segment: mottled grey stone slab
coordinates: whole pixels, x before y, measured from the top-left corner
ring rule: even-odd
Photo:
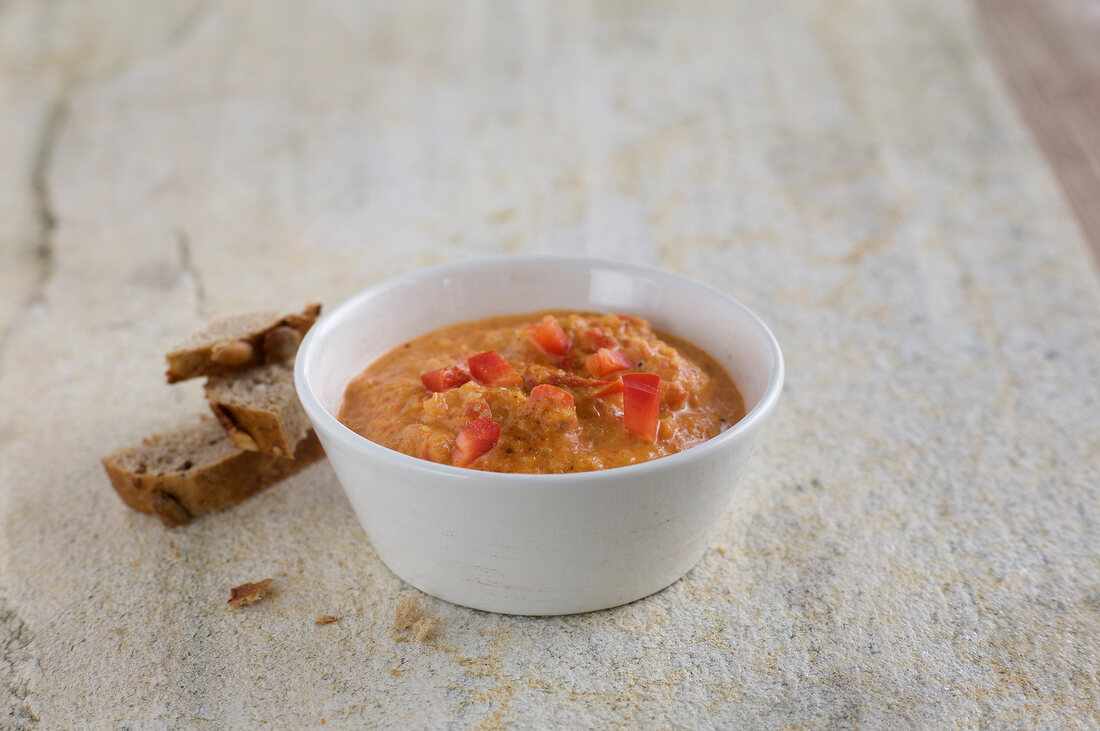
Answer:
[[[924,2],[371,4],[0,3],[0,334],[0,726],[306,726],[493,726],[1098,725],[1100,647],[1100,301],[1095,270],[1063,201],[988,64],[964,2]],[[684,579],[658,595],[615,610],[562,618],[504,618],[425,599],[443,626],[435,643],[400,642],[389,626],[396,600],[411,592],[378,561],[325,462],[234,509],[173,532],[121,506],[96,460],[114,447],[184,422],[203,409],[199,384],[168,387],[161,380],[166,345],[210,314],[340,299],[399,270],[467,255],[513,251],[585,252],[658,264],[706,280],[748,303],[773,326],[789,359],[787,393],[708,554]],[[230,586],[273,575],[272,596],[245,611],[225,607]]]

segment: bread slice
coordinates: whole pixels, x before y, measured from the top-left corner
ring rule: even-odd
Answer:
[[[217,422],[209,417],[201,417],[199,423],[176,431],[146,438],[142,446],[122,448],[103,458],[102,463],[115,489],[124,503],[137,511],[156,515],[168,526],[188,524],[193,516],[217,511],[248,498],[324,456],[322,447],[312,430],[298,445],[293,459],[284,459],[257,452],[239,450],[229,439]]]
[[[295,391],[292,364],[276,363],[222,376],[212,377],[207,380],[206,393],[212,411],[235,445],[242,449],[262,452],[281,457],[291,457],[297,445],[306,435],[310,428],[310,423]]]
[[[197,377],[222,375],[264,364],[286,361],[292,359],[300,342],[321,313],[321,303],[309,303],[301,313],[282,316],[273,311],[246,314],[217,318],[175,346],[166,356],[168,367],[166,375],[169,384]]]

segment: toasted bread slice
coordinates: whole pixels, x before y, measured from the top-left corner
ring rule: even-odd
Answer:
[[[238,449],[215,420],[203,416],[199,423],[170,433],[160,434],[147,438],[141,446],[122,448],[103,458],[102,463],[114,487],[125,504],[138,511],[156,515],[168,526],[187,524],[193,516],[217,511],[248,498],[324,456],[320,443],[311,430],[298,444],[293,459],[280,458],[258,452]]]
[[[276,363],[207,379],[206,394],[212,411],[235,445],[242,449],[262,452],[281,457],[292,457],[296,447],[310,429],[310,423],[295,391],[292,364]]]
[[[309,303],[301,313],[282,316],[272,311],[229,316],[216,319],[178,344],[166,356],[168,367],[166,375],[169,384],[201,376],[218,376],[269,363],[283,362],[292,359],[302,339],[321,313],[321,303]]]

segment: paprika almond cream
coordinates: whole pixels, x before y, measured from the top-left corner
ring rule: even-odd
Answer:
[[[489,471],[521,473],[563,473],[604,469],[646,461],[679,452],[719,434],[745,416],[744,401],[735,383],[711,356],[687,342],[654,331],[646,320],[633,316],[552,311],[490,318],[449,326],[411,340],[381,357],[348,383],[339,415],[340,421],[364,437],[399,452],[435,462]]]

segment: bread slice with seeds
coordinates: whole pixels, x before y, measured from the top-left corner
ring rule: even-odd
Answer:
[[[310,428],[310,422],[297,396],[294,383],[292,363],[277,363],[207,379],[206,394],[212,411],[235,445],[241,449],[262,452],[281,457],[292,456],[296,446],[306,435]]]
[[[282,316],[273,311],[252,313],[218,318],[174,347],[167,355],[167,382],[173,383],[201,376],[220,376],[260,365],[287,361],[292,359],[302,339],[320,315],[321,303],[307,304],[301,313]]]
[[[146,438],[141,446],[120,448],[101,460],[114,488],[125,504],[138,511],[156,515],[168,526],[187,524],[194,516],[217,511],[246,499],[323,457],[324,453],[315,434],[310,430],[298,444],[292,460],[237,448],[217,422],[209,417],[201,417],[199,423],[175,431]]]

